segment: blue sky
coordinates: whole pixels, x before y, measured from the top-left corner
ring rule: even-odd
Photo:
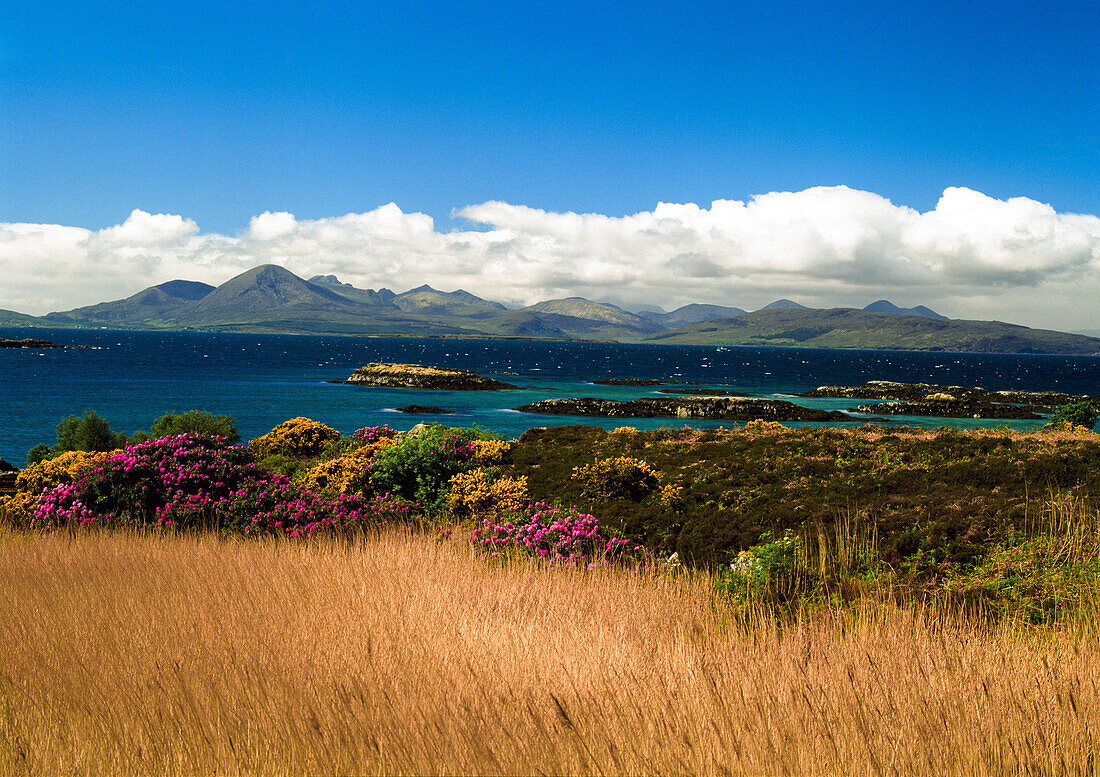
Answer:
[[[218,283],[260,262],[276,262],[303,274],[335,272],[359,286],[461,288],[516,304],[575,294],[636,306],[706,302],[752,308],[783,296],[816,306],[862,306],[876,298],[932,306],[953,317],[990,318],[1069,329],[1100,329],[1100,58],[1100,10],[1091,2],[697,2],[526,2],[453,4],[414,2],[0,2],[0,307],[38,313],[118,298],[176,276]]]
[[[966,186],[998,198],[1024,195],[1073,213],[1100,211],[1100,15],[1095,2],[1029,3],[1014,2],[432,3],[6,2],[0,29],[0,219],[100,228],[121,222],[133,208],[184,215],[210,231],[233,233],[265,209],[313,219],[369,210],[389,202],[434,216],[444,227],[452,208],[497,199],[543,209],[620,215],[650,209],[659,201],[708,203],[715,199],[839,184],[876,192],[899,204],[930,210],[946,186]]]

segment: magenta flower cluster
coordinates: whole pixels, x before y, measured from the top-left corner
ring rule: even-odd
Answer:
[[[70,523],[86,526],[153,528],[204,528],[238,533],[301,536],[323,532],[348,531],[358,527],[411,520],[418,511],[410,502],[388,495],[369,500],[362,497],[320,495],[291,483],[286,477],[268,472],[254,465],[244,447],[228,445],[226,439],[193,433],[151,440],[116,451],[72,482],[42,491],[32,525],[47,532]]]
[[[398,433],[387,425],[363,427],[354,431],[351,438],[353,442],[363,444],[371,444],[383,439],[395,436]]]
[[[490,558],[516,552],[555,563],[587,564],[622,561],[639,549],[627,540],[610,536],[599,524],[594,516],[581,512],[575,507],[567,509],[540,502],[525,506],[502,517],[486,519],[481,526],[473,532],[472,539]]]

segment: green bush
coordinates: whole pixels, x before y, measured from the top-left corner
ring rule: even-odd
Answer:
[[[182,413],[167,413],[153,422],[149,436],[154,439],[169,436],[174,436],[190,432],[227,438],[230,445],[240,443],[240,436],[234,419],[227,415],[215,415],[207,411],[189,410]],[[131,442],[140,441],[131,437]]]
[[[377,451],[371,463],[371,481],[377,493],[386,492],[416,501],[423,508],[435,514],[445,510],[451,477],[477,466],[472,441],[487,436],[475,429],[453,429],[432,424],[416,435],[410,435],[394,444]]]
[[[52,447],[41,443],[33,447],[28,455],[27,464],[31,465],[48,458],[52,458],[69,451],[104,452],[125,446],[129,440],[125,433],[111,431],[108,421],[100,416],[93,410],[87,410],[82,416],[70,415],[58,423],[56,429],[56,442]]]
[[[1091,430],[1097,422],[1098,414],[1092,403],[1088,400],[1059,406],[1051,416],[1051,423],[1065,422],[1075,426],[1082,426]]]

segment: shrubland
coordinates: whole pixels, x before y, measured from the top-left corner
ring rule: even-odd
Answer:
[[[0,500],[0,727],[0,773],[415,773],[1090,774],[1099,746],[1100,440],[1082,426],[1062,420],[1043,432],[925,430],[882,426],[788,429],[772,422],[731,429],[604,430],[582,426],[534,429],[511,441],[479,429],[366,427],[346,436],[309,418],[295,418],[245,446],[207,428],[128,442],[108,451],[65,451],[21,471],[14,491]]]
[[[348,436],[306,417],[292,418],[245,446],[215,431],[236,430],[231,418],[191,412],[163,417],[151,425],[154,430],[200,429],[102,450],[100,434],[86,453],[69,452],[29,467],[0,509],[8,524],[48,533],[71,525],[212,530],[223,533],[292,535],[352,532],[394,521],[474,537],[492,551],[562,558],[554,543],[526,544],[518,536],[547,536],[591,522],[604,543],[623,540],[637,564],[662,559],[711,572],[719,589],[747,607],[762,604],[784,612],[857,600],[871,589],[918,602],[945,601],[998,617],[1019,613],[1034,621],[1060,620],[1076,609],[1100,577],[1096,517],[1100,496],[1100,438],[1066,415],[1041,432],[930,430],[887,426],[788,428],[758,421],[737,429],[666,428],[645,433],[626,426],[610,432],[591,426],[539,427],[510,442],[481,429],[423,425],[411,432],[368,426]],[[591,547],[570,561],[595,563]],[[58,426],[70,433],[78,419],[71,417]]]

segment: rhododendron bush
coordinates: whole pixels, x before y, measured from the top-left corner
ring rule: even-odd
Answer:
[[[641,548],[624,539],[614,537],[591,515],[580,512],[576,507],[566,509],[541,502],[537,502],[506,513],[499,517],[485,519],[480,527],[473,532],[472,541],[492,557],[518,553],[556,563],[575,563],[586,564],[623,561],[634,557]]]
[[[245,448],[228,444],[225,438],[188,434],[151,440],[116,451],[69,482],[45,489],[39,496],[32,527],[48,531],[73,523],[85,526],[208,528],[247,533],[301,535],[324,531],[341,531],[382,522],[405,521],[415,514],[409,502],[386,495],[369,500],[361,496],[320,495],[255,466]]]

